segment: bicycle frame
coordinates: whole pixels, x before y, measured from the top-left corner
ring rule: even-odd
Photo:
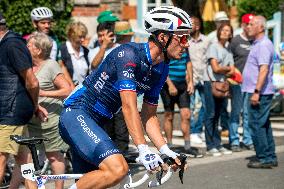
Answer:
[[[29,180],[36,181],[38,189],[45,189],[45,183],[49,180],[59,180],[78,179],[84,175],[82,174],[71,174],[49,175],[43,175],[40,168],[39,163],[38,156],[36,152],[36,144],[39,144],[46,140],[45,138],[41,138],[37,137],[27,138],[16,135],[11,135],[10,138],[16,142],[23,145],[27,145],[31,152],[33,161],[35,163],[30,163],[22,165],[21,166],[21,173],[24,178]],[[129,188],[134,188],[141,185],[142,184],[148,180],[150,176],[150,172],[146,172],[143,177],[139,180],[135,182],[134,183],[131,174],[128,174],[123,180],[120,184],[121,186],[120,188],[128,189]],[[158,181],[151,181],[148,183],[148,187],[155,187],[166,182],[172,175],[172,171],[170,167],[169,168],[166,174]],[[163,175],[159,175],[160,178]],[[163,171],[160,172],[163,173]]]
[[[35,171],[33,163],[30,163],[28,164],[21,165],[21,171],[22,175],[24,178],[32,181],[36,181],[38,189],[45,189],[45,183],[50,180],[63,180],[78,179],[84,175],[82,174],[70,174],[50,175],[44,175],[39,172],[38,176],[36,171]],[[129,189],[137,187],[141,185],[145,182],[150,178],[150,173],[146,172],[143,176],[142,178],[135,182],[134,183],[131,174],[129,174],[124,178],[120,184],[120,189]],[[161,180],[161,184],[165,184],[164,183],[169,180],[173,173],[170,167],[169,169],[165,175],[166,176],[163,176]],[[160,185],[159,181],[149,181],[148,186],[149,187],[156,187]]]

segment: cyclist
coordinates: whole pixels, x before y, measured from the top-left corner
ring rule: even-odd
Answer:
[[[139,160],[145,166],[147,170],[156,170],[159,166],[163,162],[159,155],[150,151],[143,134],[143,126],[152,142],[160,152],[174,158],[177,164],[180,164],[176,153],[169,149],[161,133],[158,119],[156,113],[158,99],[161,88],[165,82],[168,74],[168,65],[169,59],[179,59],[184,51],[188,46],[189,33],[192,26],[191,20],[186,12],[178,8],[171,6],[164,6],[153,9],[145,15],[145,23],[146,31],[151,34],[148,42],[140,44],[134,43],[123,44],[112,51],[104,60],[96,72],[94,72],[86,78],[82,85],[79,85],[64,102],[65,109],[63,111],[60,118],[60,132],[63,139],[71,146],[73,157],[73,167],[75,173],[87,173],[71,187],[71,189],[100,188],[105,188],[113,186],[119,183],[128,172],[128,165],[118,149],[105,132],[100,127],[105,120],[112,118],[114,114],[122,108],[123,115],[128,129],[134,143],[137,147],[139,152]],[[137,107],[137,96],[144,93],[144,100],[140,116]]]

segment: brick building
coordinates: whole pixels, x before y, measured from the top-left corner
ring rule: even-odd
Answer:
[[[161,5],[167,5],[171,4],[171,0],[74,0],[75,5],[72,14],[73,19],[77,21],[81,21],[86,24],[89,32],[88,37],[93,36],[96,32],[97,21],[96,20],[99,13],[106,10],[110,10],[122,20],[129,20],[135,33],[136,33],[136,37],[145,37],[145,33],[143,29],[143,16],[148,10]]]

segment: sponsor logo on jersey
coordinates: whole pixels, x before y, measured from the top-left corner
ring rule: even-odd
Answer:
[[[121,57],[119,58],[124,57],[124,51],[120,51],[118,54],[118,57]]]
[[[126,77],[132,79],[130,78],[134,78],[134,74],[132,70],[130,69],[126,70],[128,71],[123,71],[123,75]]]
[[[94,132],[93,134],[93,132],[88,126],[84,119],[84,116],[83,115],[79,115],[78,117],[77,115],[77,120],[79,121],[82,128],[85,133],[87,133],[87,134],[95,143],[99,143],[100,141],[100,140]]]
[[[131,90],[135,89],[136,86],[133,84],[126,83],[122,83],[122,85],[121,83],[119,88],[126,89],[131,89]]]
[[[150,86],[147,85],[136,81],[136,83],[138,87],[143,89],[146,90],[150,90]]]
[[[141,61],[141,64],[147,68],[149,67],[145,62]]]
[[[123,66],[126,67],[131,67],[135,68],[136,66],[136,64],[132,62],[129,62]]]
[[[107,156],[115,153],[119,153],[119,150],[117,149],[110,149],[112,150],[108,150],[104,153],[100,155],[99,154],[99,159],[103,158]]]
[[[96,82],[94,86],[99,92],[103,87],[105,84],[105,83],[109,78],[109,77],[106,72],[102,72],[100,77],[99,78]]]
[[[145,76],[144,78],[143,76],[143,81],[146,81],[144,82],[149,81],[149,77]]]

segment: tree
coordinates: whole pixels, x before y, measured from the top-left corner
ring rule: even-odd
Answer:
[[[238,10],[239,14],[240,17],[245,14],[248,13],[252,13],[260,15],[265,16],[268,20],[272,18],[274,13],[280,10],[279,6],[281,1],[282,2],[284,1],[282,0],[238,0],[237,3]]]
[[[65,37],[65,30],[66,26],[70,21],[71,16],[71,12],[73,8],[73,3],[69,0],[0,0],[0,10],[4,15],[6,19],[8,27],[17,32],[21,34],[28,34],[34,31],[31,20],[30,13],[32,9],[38,7],[43,6],[47,7],[51,9],[54,15],[53,19],[54,19],[52,30],[59,38],[59,40],[63,40]]]

